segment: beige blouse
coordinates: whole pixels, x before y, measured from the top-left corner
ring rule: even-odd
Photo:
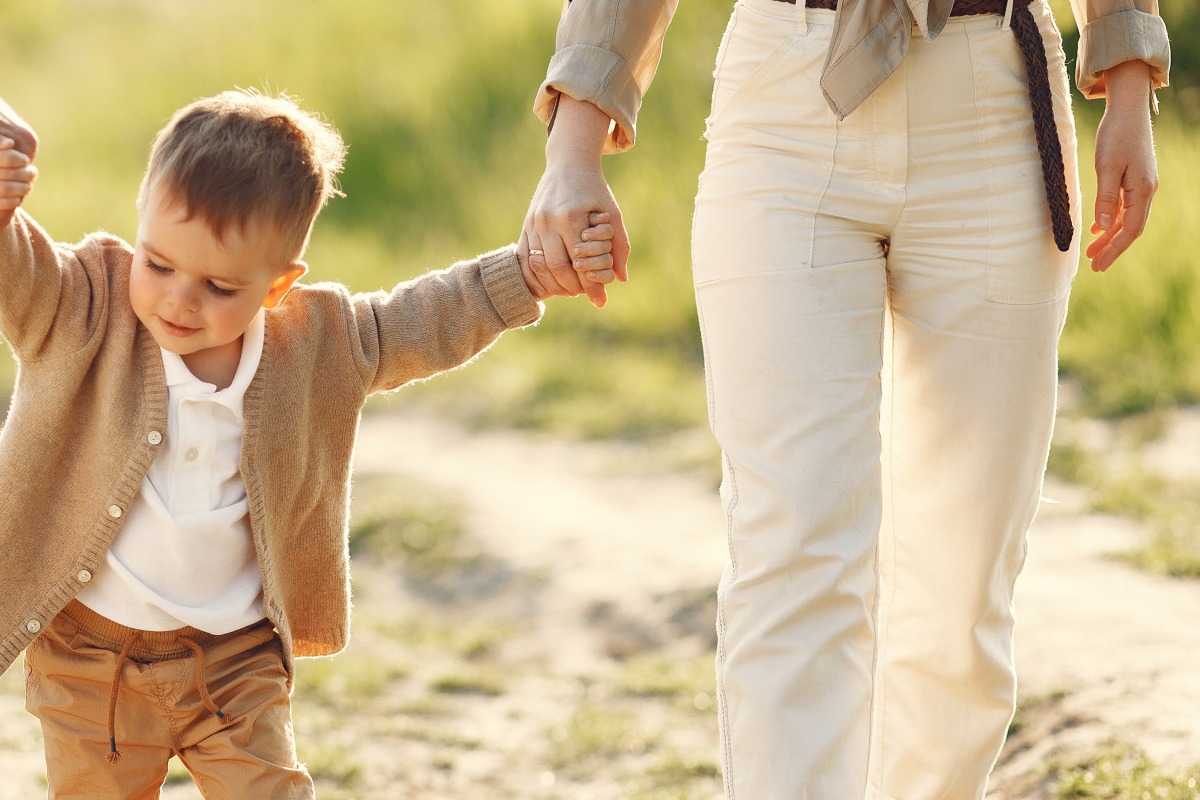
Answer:
[[[596,104],[614,120],[604,152],[620,152],[634,145],[637,114],[660,60],[665,33],[679,0],[594,0],[572,4],[567,0],[558,30],[556,51],[535,101],[534,110],[544,122],[551,123],[559,93]],[[844,118],[893,72],[905,54],[909,38],[895,33],[910,29],[914,21],[929,39],[940,34],[954,0],[908,0],[902,7],[891,0],[842,0],[836,13],[831,51],[820,82],[832,110]],[[1168,35],[1158,9],[1158,0],[1070,0],[1081,32],[1075,81],[1087,97],[1102,97],[1101,72],[1129,60],[1142,60],[1151,66],[1153,88],[1167,85],[1170,60]]]

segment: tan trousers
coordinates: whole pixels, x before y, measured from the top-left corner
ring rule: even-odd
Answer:
[[[147,800],[159,797],[170,757],[176,754],[188,769],[206,800],[302,800],[315,797],[311,778],[296,757],[292,731],[288,677],[278,637],[267,621],[218,637],[191,628],[165,632],[139,632],[106,619],[73,601],[26,650],[26,708],[40,720],[44,735],[49,797],[53,800]]]
[[[1014,707],[1012,592],[1039,497],[1055,409],[1056,349],[1079,251],[1060,253],[1053,242],[1020,49],[999,15],[953,18],[933,42],[914,32],[903,66],[842,122],[831,114],[817,82],[829,48],[834,13],[768,0],[740,0],[718,56],[706,166],[699,183],[693,238],[694,276],[705,350],[712,427],[723,451],[729,561],[718,595],[718,691],[727,797],[738,800],[970,800],[982,797]],[[1044,2],[1032,8],[1048,47],[1051,84],[1077,230],[1081,228],[1074,137],[1061,44]]]

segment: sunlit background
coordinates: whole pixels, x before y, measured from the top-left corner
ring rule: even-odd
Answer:
[[[558,4],[552,0],[484,3],[450,0],[422,4],[305,2],[88,2],[0,2],[0,67],[4,96],[42,134],[41,177],[27,208],[59,239],[71,241],[102,227],[132,240],[137,227],[133,201],[151,138],[176,108],[196,98],[236,86],[288,90],[340,127],[351,147],[341,198],[321,216],[309,255],[311,279],[336,279],[362,290],[389,286],[400,279],[515,239],[543,163],[541,126],[528,110],[552,49]],[[639,144],[631,153],[606,159],[606,171],[626,214],[634,246],[630,285],[616,287],[609,309],[596,314],[583,302],[555,303],[537,335],[511,337],[477,367],[429,389],[482,420],[574,431],[586,436],[643,436],[704,423],[700,351],[689,274],[690,212],[703,152],[701,135],[711,81],[711,60],[727,16],[728,0],[686,0],[672,25],[664,60],[639,122]],[[1063,347],[1063,374],[1080,382],[1089,408],[1104,416],[1200,399],[1200,286],[1193,248],[1200,212],[1198,141],[1191,126],[1200,113],[1196,37],[1175,35],[1174,87],[1160,93],[1164,113],[1156,120],[1163,181],[1150,230],[1110,276],[1081,274]],[[1078,101],[1084,179],[1090,188],[1089,143],[1103,103]],[[1185,0],[1162,0],[1164,14],[1175,31],[1194,31],[1200,11]],[[1075,28],[1065,0],[1053,2],[1072,51]],[[460,390],[460,382],[489,386],[486,406]]]
[[[340,128],[351,148],[339,198],[321,215],[307,259],[312,280],[339,280],[358,290],[372,290],[515,240],[543,164],[544,129],[529,111],[553,48],[558,0],[379,2],[315,0],[0,0],[0,93],[41,135],[38,187],[25,206],[58,240],[73,241],[101,227],[133,241],[136,230],[134,200],[151,139],[178,106],[234,86],[287,91]],[[613,287],[608,308],[599,313],[581,299],[553,301],[540,328],[507,337],[473,367],[407,390],[377,407],[420,406],[479,427],[512,426],[588,440],[653,443],[705,428],[702,360],[690,276],[690,226],[713,58],[732,0],[681,0],[657,79],[646,98],[634,151],[605,159],[605,169],[626,217],[633,243],[630,284]],[[1071,415],[1098,420],[1156,419],[1163,410],[1200,403],[1200,182],[1200,39],[1200,5],[1189,0],[1160,0],[1174,42],[1173,86],[1159,93],[1163,111],[1155,121],[1162,182],[1148,232],[1107,276],[1080,271],[1061,351]],[[1130,488],[1156,514],[1170,501],[1173,550],[1162,572],[1200,576],[1200,512],[1193,495],[1160,482]],[[1061,478],[1114,494],[1090,463],[1083,443],[1057,443],[1051,466]],[[719,780],[714,764],[683,760],[676,794],[653,788],[635,797],[704,797]],[[1091,141],[1104,104],[1076,98],[1085,198],[1092,197]],[[331,796],[356,797],[358,776],[338,773],[350,752],[327,758],[325,784]],[[1076,33],[1067,0],[1052,0],[1072,65]],[[0,356],[0,397],[9,394],[15,372],[7,351]],[[311,667],[308,691],[318,693],[336,666]],[[701,696],[706,678],[680,678],[684,697]],[[692,454],[716,480],[711,446]],[[363,662],[349,661],[340,681],[354,681]],[[382,667],[365,680],[386,683],[396,677]]]

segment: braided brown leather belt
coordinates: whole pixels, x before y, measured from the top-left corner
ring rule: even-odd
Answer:
[[[1069,249],[1074,233],[1067,190],[1064,163],[1053,110],[1045,48],[1036,23],[1028,7],[1032,0],[1014,0],[1011,25],[1020,46],[1026,66],[1035,131],[1055,243],[1061,252]],[[962,16],[984,14],[1004,14],[1007,6],[1006,0],[955,0],[950,16]],[[810,8],[833,10],[837,8],[837,0],[805,0],[805,5]],[[797,0],[776,0],[793,4]]]

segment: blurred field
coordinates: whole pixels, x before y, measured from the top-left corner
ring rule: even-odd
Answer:
[[[41,179],[27,206],[56,237],[71,241],[101,226],[131,239],[137,230],[133,202],[150,139],[174,109],[197,97],[238,85],[288,90],[341,128],[351,146],[342,199],[334,202],[319,222],[309,257],[312,279],[339,279],[358,289],[371,289],[515,239],[542,165],[542,128],[528,111],[550,53],[559,5],[555,0],[518,0],[501,4],[446,0],[431,4],[235,2],[93,2],[0,0],[0,66],[6,97],[42,134]],[[727,15],[728,0],[687,0],[673,23],[661,72],[647,99],[634,152],[606,160],[606,169],[632,229],[632,283],[616,287],[609,308],[598,314],[581,301],[555,303],[539,331],[509,337],[475,367],[420,389],[480,421],[544,428],[590,437],[642,437],[704,424],[701,359],[689,271],[690,205],[703,156],[701,133],[711,81],[711,60]],[[1079,381],[1087,410],[1107,416],[1200,399],[1200,281],[1193,256],[1200,192],[1187,176],[1200,173],[1200,141],[1171,110],[1191,107],[1190,74],[1176,62],[1180,103],[1166,90],[1157,135],[1164,179],[1150,230],[1112,275],[1081,273],[1063,346],[1063,373]],[[1100,103],[1081,108],[1085,184],[1092,183],[1087,152]],[[1054,0],[1070,42],[1072,25],[1064,0]],[[1185,4],[1164,1],[1165,12],[1192,13]],[[4,360],[0,387],[11,384],[11,364]]]
[[[368,291],[514,240],[541,169],[544,131],[528,110],[551,53],[559,0],[412,3],[195,0],[0,0],[0,92],[42,135],[41,177],[27,207],[56,238],[71,241],[102,227],[132,240],[136,233],[135,196],[151,138],[178,106],[234,86],[287,90],[339,126],[351,146],[343,190],[320,219],[309,255],[310,280],[335,279]],[[634,647],[607,631],[602,674],[539,673],[499,645],[513,631],[483,628],[448,611],[396,616],[387,596],[378,620],[364,614],[356,630],[368,654],[306,664],[299,695],[315,712],[298,723],[316,735],[306,757],[338,797],[366,796],[372,750],[400,746],[420,768],[448,777],[486,756],[488,739],[504,740],[516,714],[505,702],[522,682],[563,707],[524,713],[539,742],[534,755],[558,770],[537,796],[553,797],[587,781],[599,761],[607,761],[621,797],[710,797],[719,781],[712,754],[707,641],[699,632],[687,654]],[[608,309],[598,313],[583,301],[554,301],[540,328],[507,337],[474,366],[403,392],[404,402],[433,404],[477,425],[515,426],[586,438],[669,443],[671,467],[711,461],[711,443],[690,436],[705,426],[701,355],[690,277],[690,220],[715,51],[732,0],[684,0],[668,37],[666,56],[640,119],[638,147],[604,163],[634,237],[630,284],[614,288]],[[1167,409],[1200,401],[1200,271],[1195,254],[1200,214],[1200,140],[1192,127],[1200,115],[1200,39],[1190,35],[1200,15],[1190,0],[1161,0],[1176,46],[1175,88],[1164,91],[1156,131],[1163,182],[1148,232],[1108,276],[1081,269],[1062,346],[1062,368],[1071,388],[1069,416],[1051,468],[1091,492],[1090,507],[1147,519],[1175,541],[1164,573],[1200,575],[1200,515],[1193,483],[1167,482],[1140,461],[1129,475],[1101,458],[1112,442],[1087,436],[1092,418],[1120,418],[1140,450]],[[458,561],[454,502],[434,499],[417,522],[393,519],[409,509],[386,506],[393,488],[365,482],[356,498],[356,553],[371,570],[403,560],[403,572],[474,573],[476,562]],[[1193,796],[1194,787],[1152,775],[1144,784],[1109,790],[1091,778],[1118,764],[1128,774],[1139,757],[1118,748],[1086,764],[1066,764],[1062,774],[1080,781],[1058,797],[1170,796]],[[496,696],[497,731],[446,726],[445,719]],[[1092,199],[1091,141],[1102,103],[1079,104],[1086,202]],[[380,686],[390,687],[384,710],[403,722],[399,730],[364,729],[359,717]],[[1069,42],[1074,40],[1066,0],[1051,1]],[[13,365],[0,353],[0,397],[12,387]],[[679,745],[662,732],[699,730],[703,741]],[[687,671],[670,686],[644,686],[669,672],[669,663]],[[14,699],[20,678],[11,671],[4,678]],[[524,608],[505,621],[524,631]],[[1024,709],[1025,725],[1042,708],[1034,702]],[[629,697],[654,697],[635,710]]]

